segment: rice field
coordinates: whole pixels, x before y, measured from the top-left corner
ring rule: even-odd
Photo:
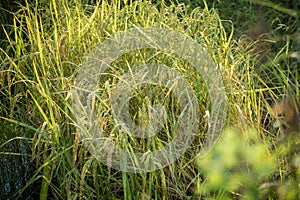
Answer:
[[[300,183],[299,129],[291,129],[289,123],[285,124],[289,110],[284,116],[274,113],[274,105],[285,96],[299,97],[299,67],[300,61],[299,50],[299,3],[291,0],[290,7],[267,1],[168,1],[99,1],[37,0],[32,2],[22,1],[11,14],[1,3],[1,12],[6,13],[1,19],[0,64],[0,176],[0,199],[202,199],[300,199]],[[299,109],[295,102],[295,121],[299,122]]]

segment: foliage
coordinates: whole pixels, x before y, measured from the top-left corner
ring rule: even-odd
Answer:
[[[223,137],[212,151],[204,158],[198,159],[199,170],[205,179],[203,181],[201,175],[198,179],[198,193],[202,196],[215,199],[229,199],[242,197],[244,199],[279,199],[283,198],[288,199],[297,199],[299,194],[297,194],[297,183],[299,183],[299,175],[290,179],[288,183],[284,186],[277,181],[275,181],[276,170],[276,156],[277,159],[291,151],[285,149],[285,152],[277,150],[276,153],[270,151],[269,146],[266,142],[257,137],[256,131],[248,131],[248,136],[243,136],[235,130],[228,130],[224,132]],[[298,158],[294,156],[295,165],[299,165],[299,154]],[[294,148],[297,144],[293,144]]]

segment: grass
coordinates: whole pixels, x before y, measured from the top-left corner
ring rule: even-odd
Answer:
[[[286,149],[276,143],[281,134],[272,125],[273,119],[268,114],[270,106],[279,98],[280,94],[285,94],[294,88],[299,88],[299,79],[296,68],[291,67],[289,55],[291,49],[288,41],[279,47],[274,59],[265,65],[259,64],[254,48],[257,41],[251,41],[246,37],[235,37],[236,26],[230,20],[222,20],[219,16],[218,11],[204,6],[193,9],[184,4],[161,2],[158,6],[141,0],[136,2],[126,1],[122,4],[118,1],[113,1],[109,4],[105,1],[99,2],[91,6],[78,1],[57,1],[53,0],[49,3],[37,0],[34,4],[27,3],[14,13],[13,30],[3,28],[6,46],[0,49],[1,62],[0,75],[0,115],[2,135],[0,141],[0,156],[6,164],[0,169],[9,168],[9,159],[23,158],[31,170],[27,172],[26,181],[18,187],[11,187],[8,195],[18,198],[29,196],[44,199],[187,199],[210,198],[214,199],[235,198],[253,198],[274,199],[279,198],[296,199],[300,195],[296,192],[299,188],[299,150],[289,141]],[[153,85],[136,88],[135,97],[131,99],[130,112],[132,119],[139,124],[151,122],[151,102],[167,102],[166,124],[157,135],[149,139],[137,139],[118,130],[113,116],[109,98],[111,90],[122,76],[138,63],[163,63],[176,69],[190,84],[199,103],[200,122],[195,139],[184,154],[173,163],[162,169],[145,173],[127,173],[110,168],[100,162],[88,150],[79,134],[78,124],[72,104],[75,79],[88,52],[115,33],[137,27],[162,27],[187,34],[196,41],[201,43],[216,64],[224,82],[228,104],[228,109],[225,127],[232,127],[236,130],[225,131],[216,147],[204,158],[199,155],[207,138],[206,132],[209,128],[207,111],[211,105],[206,86],[201,76],[188,61],[184,60],[177,55],[151,49],[136,50],[118,58],[107,71],[100,83],[94,100],[97,112],[94,123],[99,123],[103,134],[114,135],[116,141],[128,148],[130,152],[145,152],[151,149],[162,147],[174,137],[174,120],[181,117],[170,89]],[[17,152],[14,141],[26,146],[26,152]],[[291,175],[293,163],[296,163],[296,177]],[[10,198],[5,191],[1,191],[5,198]],[[18,177],[8,177],[18,182]],[[148,96],[148,102],[144,100],[144,96]],[[249,8],[249,15],[253,11]]]

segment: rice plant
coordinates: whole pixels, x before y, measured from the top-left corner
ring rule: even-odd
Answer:
[[[282,47],[272,60],[258,68],[257,53],[255,49],[257,41],[252,41],[246,36],[234,37],[236,29],[231,20],[221,20],[217,10],[209,7],[205,0],[199,7],[193,8],[187,4],[169,1],[160,1],[156,3],[141,0],[135,1],[95,1],[93,5],[80,0],[70,1],[51,0],[50,2],[37,0],[33,2],[26,1],[14,15],[12,29],[2,26],[6,46],[0,48],[0,119],[1,125],[0,161],[5,164],[1,166],[1,176],[14,181],[1,180],[1,186],[5,186],[1,194],[4,198],[77,199],[154,199],[249,198],[273,198],[287,196],[291,199],[299,197],[297,181],[299,181],[299,149],[289,140],[292,150],[286,149],[276,143],[281,134],[272,125],[273,119],[268,113],[280,94],[289,92],[289,87],[298,88],[299,78],[295,68],[291,69],[295,75],[291,78],[281,63],[289,63],[289,44]],[[237,131],[224,132],[217,145],[203,156],[202,152],[209,138],[211,107],[214,99],[210,98],[206,82],[191,63],[174,53],[159,51],[155,48],[138,49],[124,54],[112,62],[99,81],[93,99],[85,98],[91,102],[89,109],[94,110],[97,114],[91,118],[91,127],[97,124],[97,134],[103,134],[132,153],[134,161],[137,152],[145,153],[162,148],[176,137],[176,120],[181,119],[180,103],[170,88],[152,84],[135,85],[126,74],[139,74],[141,66],[149,66],[148,63],[164,64],[177,71],[189,85],[195,96],[199,108],[198,125],[190,128],[194,130],[194,140],[177,160],[169,165],[152,172],[132,173],[111,168],[110,163],[114,162],[113,157],[107,157],[106,164],[102,163],[86,144],[86,138],[82,138],[82,128],[76,118],[78,113],[74,112],[74,86],[89,53],[120,32],[127,32],[133,29],[144,29],[154,27],[171,30],[184,34],[201,45],[212,59],[215,68],[221,76],[226,95],[227,109],[223,128],[232,127]],[[114,118],[111,96],[114,90],[122,87],[121,81],[135,89],[129,101],[129,116],[135,124],[151,129],[150,125],[156,117],[163,123],[158,134],[148,138],[135,138],[120,128],[118,122]],[[23,166],[27,169],[20,174],[18,166]],[[160,112],[156,115],[150,114],[153,109]],[[96,148],[100,155],[105,150]],[[23,161],[15,162],[16,157]],[[295,174],[288,173],[295,169]],[[24,178],[20,179],[21,174],[25,174]],[[299,145],[298,137],[295,145]]]

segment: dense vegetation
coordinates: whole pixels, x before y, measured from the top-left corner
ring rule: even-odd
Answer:
[[[81,1],[37,0],[35,1],[21,1],[15,4],[1,3],[0,80],[0,127],[1,131],[0,144],[0,197],[6,199],[100,199],[300,199],[300,176],[299,133],[288,134],[282,129],[273,126],[276,119],[271,114],[271,107],[285,95],[299,96],[300,35],[299,2],[291,0],[284,5],[279,1],[271,3],[267,1],[154,1]],[[72,103],[74,99],[74,83],[88,53],[99,44],[120,31],[126,31],[138,27],[159,27],[173,30],[185,34],[202,45],[217,67],[218,72],[222,77],[226,94],[227,108],[222,135],[215,146],[206,154],[202,153],[209,136],[205,134],[210,128],[210,110],[213,103],[202,77],[189,62],[176,55],[147,48],[126,53],[113,62],[104,79],[99,82],[95,103],[98,114],[94,121],[101,123],[101,130],[108,135],[114,135],[116,141],[125,139],[123,133],[116,130],[117,124],[113,117],[110,102],[110,88],[116,85],[122,74],[127,73],[137,63],[163,63],[176,69],[189,83],[199,104],[200,117],[194,140],[185,153],[173,163],[161,169],[152,172],[132,173],[115,170],[102,163],[89,151],[80,135],[80,129]],[[130,115],[137,124],[146,125],[151,121],[146,106],[156,99],[167,102],[167,122],[162,131],[150,139],[137,139],[126,136],[127,143],[120,143],[132,151],[145,152],[154,147],[158,148],[175,137],[172,133],[172,120],[180,118],[180,112],[170,91],[154,85],[149,85],[137,88],[137,92],[130,102]]]

